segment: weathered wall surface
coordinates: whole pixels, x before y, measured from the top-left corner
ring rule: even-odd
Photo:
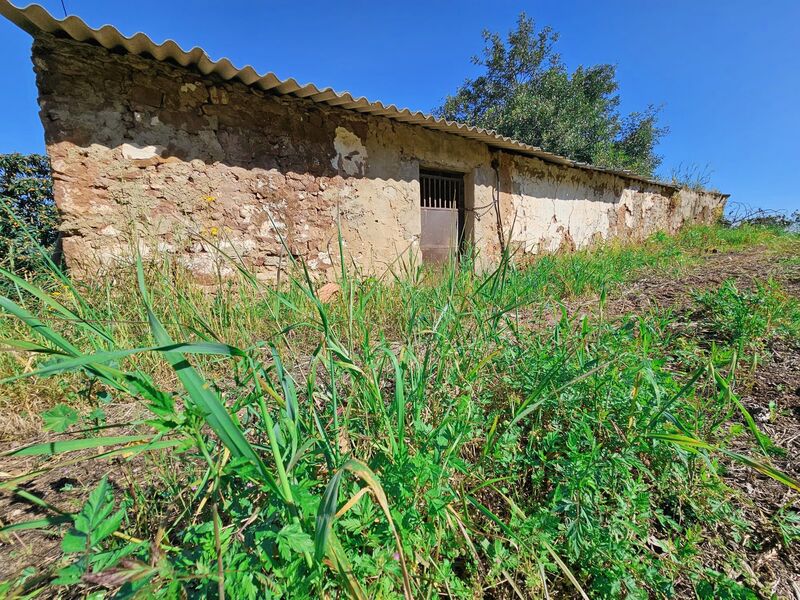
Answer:
[[[42,36],[34,42],[34,60],[47,146],[54,170],[56,202],[63,218],[63,248],[69,266],[80,273],[130,257],[135,237],[143,253],[170,252],[201,277],[212,278],[231,269],[215,248],[240,257],[265,278],[273,278],[280,264],[287,264],[280,238],[285,238],[291,252],[306,259],[312,269],[329,273],[338,259],[337,214],[348,257],[367,270],[379,272],[400,256],[417,250],[420,230],[418,170],[420,165],[463,171],[474,184],[476,203],[490,202],[494,175],[489,166],[488,150],[483,144],[394,122],[257,91],[242,84],[213,81],[185,69],[139,57],[114,54],[95,46]],[[475,223],[475,243],[496,252],[496,231]]]
[[[641,240],[658,231],[675,233],[686,223],[712,223],[721,216],[725,200],[723,195],[642,183],[608,173],[573,169],[545,163],[533,158],[511,157],[506,169],[510,172],[510,196],[505,207],[507,222],[513,222],[512,243],[530,253],[580,249],[610,238],[632,241]]]
[[[319,274],[331,276],[338,260],[337,221],[341,228],[347,258],[369,272],[380,273],[398,260],[417,252],[420,234],[419,167],[464,172],[467,196],[469,241],[477,248],[483,263],[489,264],[500,254],[493,197],[498,178],[491,165],[493,154],[485,144],[415,126],[255,90],[240,83],[216,81],[189,70],[142,57],[112,53],[100,47],[41,35],[34,42],[33,55],[47,146],[54,172],[56,202],[62,216],[63,246],[68,265],[78,273],[94,273],[98,267],[130,259],[135,243],[143,254],[170,253],[202,279],[214,279],[233,270],[217,249],[242,259],[263,279],[272,279],[287,261],[281,238]],[[657,229],[674,230],[687,220],[711,218],[720,198],[687,194],[673,196],[670,188],[641,189],[619,177],[554,166],[532,159],[502,154],[499,173],[501,213],[506,230],[514,223],[511,241],[531,252],[581,246],[610,236],[641,237]]]

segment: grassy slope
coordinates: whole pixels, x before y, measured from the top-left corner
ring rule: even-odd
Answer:
[[[47,412],[50,427],[103,425],[108,407],[133,401],[151,411],[122,429],[165,443],[181,443],[164,456],[140,445],[128,450],[142,474],[114,501],[127,509],[115,534],[98,530],[92,516],[113,495],[102,488],[65,543],[66,554],[49,572],[61,567],[61,582],[111,582],[115,563],[101,549],[128,553],[128,586],[149,586],[149,593],[171,597],[179,586],[199,595],[215,595],[221,580],[229,597],[300,596],[340,588],[374,597],[451,595],[465,597],[588,593],[592,597],[692,595],[746,597],[763,582],[733,579],[704,561],[703,546],[715,529],[732,533],[709,540],[720,549],[749,531],[715,470],[729,442],[749,436],[753,466],[766,471],[775,450],[740,410],[736,394],[747,385],[748,366],[774,336],[797,339],[800,325],[799,305],[774,282],[747,292],[728,285],[696,298],[715,342],[685,331],[681,315],[667,309],[606,319],[603,308],[616,287],[643,274],[669,277],[699,264],[707,251],[727,252],[757,247],[780,256],[798,250],[798,238],[763,229],[697,228],[674,239],[659,235],[642,245],[543,258],[523,267],[502,266],[497,272],[476,278],[466,269],[435,277],[418,270],[398,276],[390,285],[370,279],[341,281],[342,293],[331,304],[321,304],[300,275],[291,289],[280,293],[247,284],[247,276],[208,295],[165,266],[150,269],[145,277],[154,312],[165,331],[149,315],[131,274],[89,289],[64,280],[37,282],[48,294],[35,299],[18,284],[8,287],[10,300],[41,319],[38,337],[16,317],[0,316],[0,339],[35,341],[80,358],[51,376],[6,382],[0,402],[25,422],[24,410],[39,412],[67,398],[69,404]],[[11,352],[0,357],[0,372],[12,376],[67,358]],[[596,294],[595,312],[575,321],[559,303]],[[157,346],[162,349],[125,356],[104,352]],[[723,566],[731,573],[742,572],[732,552]],[[95,441],[111,429],[70,436]],[[170,338],[195,345],[168,348]]]

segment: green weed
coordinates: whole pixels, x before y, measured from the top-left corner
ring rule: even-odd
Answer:
[[[49,430],[66,434],[5,453],[4,460],[39,456],[37,470],[0,482],[2,489],[24,494],[46,517],[5,527],[6,534],[39,527],[61,532],[63,557],[53,568],[4,583],[9,594],[68,587],[101,596],[271,598],[336,596],[409,598],[561,595],[600,598],[674,597],[678,581],[690,582],[701,595],[723,589],[740,598],[747,590],[698,561],[703,534],[719,524],[743,535],[748,526],[729,503],[729,491],[716,474],[719,457],[739,461],[797,490],[799,483],[774,468],[763,451],[748,456],[728,450],[728,423],[739,411],[735,365],[752,350],[743,340],[765,339],[797,327],[796,312],[787,317],[774,283],[759,292],[759,319],[750,318],[748,297],[728,287],[698,298],[724,334],[713,348],[674,338],[675,313],[657,311],[608,321],[601,312],[574,320],[565,313],[552,324],[533,323],[540,312],[564,298],[606,293],[645,269],[676,269],[695,260],[698,239],[725,245],[784,242],[778,234],[747,233],[749,242],[710,229],[674,239],[659,235],[638,248],[611,246],[589,253],[543,258],[523,268],[506,259],[491,273],[475,274],[467,264],[434,273],[414,264],[388,282],[341,273],[337,299],[323,304],[302,265],[295,265],[285,288],[262,287],[245,269],[210,295],[168,264],[137,264],[134,273],[117,273],[117,281],[77,284],[56,271],[33,282],[4,271],[9,293],[2,299],[5,388],[14,393],[42,380],[86,390],[87,406],[58,405],[44,415]],[[94,460],[103,477],[78,512],[26,492],[22,484],[47,472]],[[141,407],[131,420],[120,422],[107,417],[122,402]],[[758,449],[768,443],[757,428],[746,431]]]
[[[800,336],[800,303],[783,292],[775,281],[757,282],[752,290],[739,290],[733,280],[726,280],[719,288],[696,293],[696,301],[704,314],[706,325],[716,339],[721,339],[734,346],[742,344],[759,345],[772,336],[795,337]]]

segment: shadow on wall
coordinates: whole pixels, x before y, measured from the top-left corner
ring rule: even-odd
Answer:
[[[102,48],[44,35],[34,41],[34,56],[46,142],[54,170],[56,200],[63,219],[64,248],[69,266],[80,271],[130,254],[130,241],[122,238],[133,228],[158,240],[144,250],[175,253],[193,272],[216,277],[218,268],[211,243],[205,243],[197,236],[208,238],[271,277],[285,259],[280,237],[286,239],[291,253],[305,258],[313,269],[331,270],[335,265],[329,249],[337,234],[336,216],[341,205],[357,191],[366,198],[387,197],[385,209],[409,213],[411,192],[419,189],[413,170],[400,168],[384,179],[367,178],[368,151],[364,145],[371,122],[361,116],[296,99],[280,97],[236,83],[214,81],[188,70],[136,56],[111,54]],[[358,202],[341,209],[355,214],[341,215],[364,241],[362,249],[354,241],[353,251],[363,254],[370,243],[399,254],[418,231],[401,219],[384,214],[377,200],[372,207]]]
[[[33,53],[46,140],[54,172],[56,202],[62,215],[63,249],[69,267],[88,274],[100,266],[130,256],[132,240],[125,233],[133,229],[135,240],[148,239],[141,253],[171,253],[199,277],[216,278],[220,275],[220,251],[241,259],[266,278],[273,279],[286,260],[283,238],[291,255],[302,256],[313,270],[333,275],[338,260],[337,217],[341,224],[348,258],[369,271],[415,248],[420,236],[419,167],[454,168],[469,175],[467,210],[494,206],[495,179],[489,150],[483,143],[318,104],[306,99],[280,96],[235,83],[219,81],[177,66],[43,34],[35,39]],[[621,203],[630,190],[620,176],[577,170],[503,153],[497,202],[505,228],[514,220],[515,180],[527,210],[549,194],[568,207],[572,194],[594,207]],[[473,242],[485,256],[499,256],[497,227],[490,216],[481,223],[474,217]],[[532,210],[523,238],[526,248],[537,243],[542,219]],[[581,235],[567,222],[564,236],[579,245]],[[636,217],[626,204],[618,222]],[[567,191],[556,183],[571,179],[577,183]]]

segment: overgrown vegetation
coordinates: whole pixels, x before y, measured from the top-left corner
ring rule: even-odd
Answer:
[[[485,31],[483,57],[473,57],[473,63],[485,68],[484,73],[473,79],[467,79],[454,95],[448,97],[437,111],[438,115],[448,119],[486,128],[521,141],[576,160],[601,166],[630,170],[645,176],[652,176],[662,160],[656,152],[657,143],[667,132],[667,128],[658,124],[658,109],[654,106],[623,116],[618,109],[620,102],[615,66],[611,64],[580,66],[570,74],[555,48],[560,35],[548,26],[538,29],[533,19],[522,13],[514,30],[510,31],[505,42],[498,33]]]
[[[78,284],[56,271],[34,281],[3,271],[15,292],[1,300],[5,409],[36,390],[83,390],[79,403],[55,405],[44,415],[53,440],[10,450],[3,461],[38,461],[0,484],[43,512],[43,516],[5,526],[6,535],[44,527],[61,534],[61,559],[41,569],[30,569],[4,583],[6,594],[69,589],[104,597],[368,597],[674,597],[688,590],[700,598],[753,598],[760,590],[730,554],[724,568],[704,562],[703,545],[747,540],[749,530],[718,473],[721,462],[736,461],[797,491],[799,482],[771,466],[774,449],[738,399],[754,352],[776,336],[798,336],[800,317],[797,301],[772,282],[748,291],[731,284],[698,295],[695,306],[704,329],[718,333],[712,344],[679,328],[681,316],[668,310],[609,317],[604,310],[615,286],[643,272],[679,272],[708,250],[797,247],[797,237],[773,229],[745,227],[734,230],[701,226],[674,238],[660,235],[637,247],[609,246],[590,252],[544,257],[524,267],[507,260],[491,273],[476,276],[468,263],[434,274],[413,265],[385,281],[340,274],[341,294],[324,304],[299,265],[287,289],[266,288],[243,268],[237,281],[221,282],[214,294],[198,288],[168,264],[150,264],[95,284]],[[31,493],[27,483],[70,468],[93,460],[96,476],[85,504],[76,507]],[[596,294],[591,313],[571,317],[561,300]],[[796,536],[796,512],[780,520],[782,536]],[[124,423],[113,418],[115,406],[139,406]],[[748,453],[731,450],[732,440],[750,440]]]
[[[675,185],[697,191],[707,190],[711,182],[711,177],[712,173],[708,165],[702,166],[695,164],[685,164],[681,163],[676,167],[672,167],[669,179],[673,185]]]
[[[42,264],[40,247],[51,253],[54,250],[58,234],[57,230],[58,220],[53,198],[52,181],[49,160],[46,156],[37,154],[24,155],[18,153],[0,154],[0,265],[20,271],[36,271]],[[20,221],[26,230],[33,233],[33,238],[27,235],[21,226]]]

